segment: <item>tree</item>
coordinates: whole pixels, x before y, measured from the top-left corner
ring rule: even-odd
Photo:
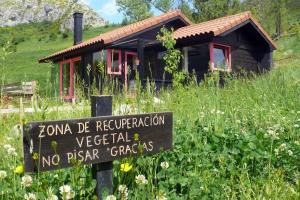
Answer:
[[[116,2],[119,7],[119,11],[124,13],[124,17],[126,18],[125,22],[133,22],[141,20],[149,17],[153,15],[151,8],[154,8],[162,12],[167,12],[171,10],[172,9],[181,9],[187,16],[191,16],[191,9],[188,3],[193,1],[191,0],[116,0]]]
[[[119,11],[124,13],[124,17],[126,18],[126,22],[133,22],[142,20],[149,17],[153,15],[150,10],[151,8],[151,6],[147,1],[143,0],[116,0],[116,2],[119,7]]]
[[[245,8],[251,10],[252,14],[260,21],[262,25],[267,31],[267,32],[272,33],[273,37],[279,37],[282,33],[283,29],[284,30],[287,23],[287,0],[275,0],[277,1],[271,0],[245,0],[243,4]]]
[[[193,17],[195,21],[200,22],[209,20],[224,16],[226,15],[235,13],[241,9],[241,1],[239,0],[193,0],[194,5],[193,3],[194,8]]]

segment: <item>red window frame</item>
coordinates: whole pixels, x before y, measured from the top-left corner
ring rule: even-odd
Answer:
[[[220,71],[224,71],[231,72],[232,71],[231,64],[231,47],[227,45],[216,43],[210,42],[212,43],[209,43],[210,60],[210,66],[212,71],[216,71],[216,70]],[[227,66],[225,70],[218,68],[214,66],[214,48],[216,48],[223,49],[225,52],[225,57]]]
[[[107,73],[110,74],[117,75],[121,75],[122,73],[122,57],[121,50],[113,49],[107,49]],[[115,72],[112,71],[112,54],[113,52],[117,52],[119,57],[118,60],[119,71]]]
[[[75,57],[73,58],[61,61],[59,64],[60,64],[60,95],[63,99],[68,100],[70,100],[74,98],[74,62],[82,60],[81,59],[81,57]],[[67,64],[65,63],[70,63],[70,75],[69,73],[70,79],[69,92],[67,96],[63,96],[63,64]]]
[[[127,64],[128,58],[127,59],[128,55],[136,56],[139,55],[135,52],[131,51],[126,51],[125,54],[125,67],[124,65],[125,69],[124,72],[125,70],[125,89],[127,92],[127,88],[128,84],[127,82],[128,80],[127,81],[128,68]]]

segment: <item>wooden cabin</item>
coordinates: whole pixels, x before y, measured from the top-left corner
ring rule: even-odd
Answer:
[[[156,37],[162,27],[170,28],[174,29],[173,36],[176,41],[177,48],[181,50],[183,55],[180,68],[190,73],[195,72],[199,80],[209,71],[219,70],[231,73],[231,72],[250,71],[256,73],[271,69],[272,65],[272,52],[276,49],[276,45],[255,19],[252,17],[250,12],[245,12],[200,23],[194,24],[177,9],[159,16],[155,16],[102,34],[86,41],[82,41],[82,13],[74,13],[74,45],[68,48],[43,58],[38,62],[53,62],[59,64],[59,84],[60,96],[65,99],[73,99],[76,95],[74,91],[75,74],[81,78],[87,87],[97,82],[101,79],[98,68],[100,62],[104,67],[105,74],[120,82],[123,87],[128,88],[134,86],[135,75],[134,71],[138,71],[139,77],[143,84],[148,79],[155,81],[158,88],[162,85],[171,83],[172,79],[171,75],[167,74],[164,75],[164,65],[163,58],[165,54],[165,50],[162,46],[156,39]]]

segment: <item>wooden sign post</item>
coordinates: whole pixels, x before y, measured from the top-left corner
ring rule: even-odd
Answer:
[[[105,189],[107,189],[109,194],[113,194],[113,165],[112,161],[108,161],[110,162],[106,162],[97,164],[93,164],[92,169],[93,174],[93,178],[96,179],[97,183],[96,188],[96,194],[98,198],[98,199],[102,200],[102,195]],[[112,115],[112,96],[91,96],[91,113],[92,117],[103,116],[107,116]]]
[[[23,142],[25,166],[25,172],[40,172],[65,168],[81,164],[93,164],[93,174],[97,181],[96,192],[100,200],[104,188],[108,189],[109,193],[112,193],[112,178],[113,174],[111,161],[127,157],[155,154],[172,148],[172,120],[173,116],[171,112],[153,113],[118,116],[110,116],[112,113],[112,96],[103,96],[97,97],[95,96],[91,98],[91,105],[92,117],[88,118],[51,121],[30,122],[23,126]]]

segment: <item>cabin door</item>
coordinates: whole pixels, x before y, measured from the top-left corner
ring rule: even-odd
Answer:
[[[65,100],[70,100],[74,99],[75,95],[74,90],[74,85],[75,80],[74,76],[75,74],[75,77],[80,73],[81,59],[80,57],[76,57],[71,59],[65,60],[60,63],[60,96]]]
[[[137,67],[139,64],[137,53],[133,52],[125,52],[125,87],[126,91],[128,87],[129,91],[130,90],[135,88],[135,77],[137,69]]]

